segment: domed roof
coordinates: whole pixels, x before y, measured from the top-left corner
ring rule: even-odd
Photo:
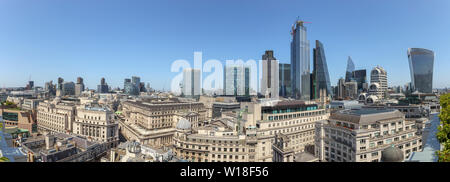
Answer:
[[[127,148],[128,152],[133,153],[135,153],[136,154],[141,152],[141,147],[139,142],[133,141],[129,143],[128,142]]]
[[[384,162],[402,162],[404,159],[404,155],[402,150],[396,147],[392,146],[383,150],[381,156],[381,161]]]
[[[182,118],[178,121],[178,122],[176,126],[177,129],[181,129],[184,130],[189,129],[191,128],[191,124],[190,121],[186,120],[188,119]]]
[[[375,95],[371,95],[366,98],[366,102],[370,103],[377,102],[379,100],[377,96]]]

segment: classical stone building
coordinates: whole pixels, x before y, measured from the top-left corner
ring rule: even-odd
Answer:
[[[195,117],[191,118],[198,122],[204,121],[206,117],[206,111],[204,105],[198,102],[183,102],[175,98],[161,100],[159,99],[146,99],[142,101],[126,101],[122,103],[122,109],[123,117],[119,124],[120,132],[129,140],[135,140],[144,145],[156,146],[171,145],[173,135],[175,132],[175,126],[177,122],[181,117],[179,117],[181,113],[198,113]],[[197,126],[193,126],[194,129]]]
[[[275,162],[293,162],[294,160],[294,152],[292,148],[289,144],[290,143],[290,139],[286,136],[280,133],[281,134],[276,134],[275,141],[273,145],[272,144],[273,153],[273,157],[272,161]]]
[[[44,102],[40,102],[37,108],[37,119],[38,131],[47,131],[51,133],[64,133],[72,131],[72,126],[74,119],[75,121],[76,108],[74,104],[60,102],[60,99],[56,98],[51,102],[46,101]]]
[[[180,120],[174,138],[174,143],[178,156],[191,161],[212,162],[269,162],[273,160],[273,152],[272,147],[275,142],[275,138],[276,134],[283,134],[285,143],[292,149],[292,154],[300,153],[311,149],[314,145],[314,122],[320,120],[327,119],[328,115],[324,109],[319,109],[319,107],[315,102],[293,101],[268,101],[241,103],[240,111],[228,113],[230,115],[234,113],[237,116],[217,119],[212,121],[207,125],[196,129],[190,128],[191,124],[186,120]]]
[[[271,162],[273,155],[271,148],[273,143],[275,143],[275,134],[282,133],[291,140],[289,144],[291,146],[295,153],[304,152],[309,147],[314,147],[314,134],[315,136],[314,124],[316,121],[328,119],[328,114],[325,109],[320,109],[318,104],[314,102],[293,100],[291,101],[282,101],[263,104],[261,107],[261,120],[257,122],[257,135],[258,139],[257,150],[257,161],[263,161]]]
[[[412,152],[422,150],[422,137],[417,128],[416,121],[406,121],[403,113],[395,109],[359,109],[357,110],[345,110],[339,111],[331,115],[329,119],[316,122],[316,130],[315,155],[322,161],[347,162],[379,162],[381,158],[381,152],[388,147],[394,146],[402,150],[407,159]]]
[[[213,121],[208,125],[194,129],[190,128],[192,124],[186,119],[182,119],[177,123],[176,130],[173,140],[174,140],[174,151],[179,158],[194,162],[249,162],[249,150],[254,150],[249,148],[248,142],[245,134],[240,133],[237,129],[239,121],[227,118]]]
[[[107,144],[108,148],[112,148],[117,146],[119,141],[118,134],[118,124],[117,119],[113,112],[107,108],[99,107],[92,107],[86,106],[77,108],[77,113],[73,125],[73,133],[79,136],[86,137],[88,140]]]

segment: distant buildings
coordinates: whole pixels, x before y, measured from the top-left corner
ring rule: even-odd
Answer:
[[[250,67],[242,65],[226,65],[224,68],[224,95],[231,96],[246,96],[250,95]]]
[[[292,90],[291,85],[292,87],[291,78],[291,65],[289,64],[284,64],[280,63],[279,66],[279,96],[281,96],[287,98],[292,96]]]
[[[26,90],[32,90],[34,87],[34,81],[29,81],[27,85],[26,86]]]
[[[433,69],[434,59],[435,55],[433,51],[421,48],[409,48],[407,52],[408,56],[410,71],[411,75],[412,91],[418,91],[424,93],[432,93],[433,73]]]
[[[76,96],[80,96],[85,89],[85,86],[83,82],[83,78],[79,77],[77,79],[77,83],[75,85],[75,94]]]
[[[99,84],[97,87],[97,92],[100,93],[107,93],[109,92],[109,88],[105,80],[105,78],[101,78],[100,86]]]
[[[265,96],[267,98],[278,98],[279,94],[279,69],[278,60],[274,57],[272,49],[265,52],[265,53],[262,57],[262,71],[261,90],[261,94]]]
[[[404,114],[397,110],[391,109],[360,109],[356,110],[347,110],[339,111],[331,115],[329,119],[316,122],[315,129],[316,133],[315,154],[321,161],[336,162],[379,162],[382,158],[381,152],[385,149],[392,146],[399,148],[404,154],[404,159],[407,159],[411,153],[422,149],[422,136],[416,132],[418,131],[415,121],[405,120]]]
[[[182,93],[184,97],[196,97],[200,96],[202,92],[201,83],[201,73],[200,69],[196,69],[188,68],[183,70],[182,92]]]
[[[63,83],[59,84],[59,90],[57,90],[57,96],[76,95],[75,94],[75,83],[73,82],[61,82]]]
[[[311,91],[310,90],[310,47],[309,42],[307,39],[307,30],[305,26],[303,21],[297,21],[295,25],[293,26],[292,31],[291,54],[291,80],[292,86],[293,98],[304,100],[309,100]]]
[[[54,86],[52,81],[48,82],[45,83],[44,91],[48,93],[47,95],[50,96],[55,96],[56,94],[56,86],[55,84]]]
[[[134,76],[133,75],[132,79],[125,79],[124,82],[124,93],[130,95],[139,95],[140,91],[139,87],[140,85],[140,77]]]

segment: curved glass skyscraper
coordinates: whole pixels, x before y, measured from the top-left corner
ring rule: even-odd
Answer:
[[[314,80],[313,87],[311,95],[313,95],[312,99],[315,99],[320,97],[320,90],[324,89],[326,92],[327,96],[331,94],[332,94],[330,81],[327,64],[323,45],[320,41],[316,40],[316,47],[313,52],[314,52],[313,63],[314,61],[313,70]]]
[[[348,57],[347,66],[345,80],[345,82],[349,82],[353,79],[352,74],[355,69],[354,63],[353,62],[350,56]]]
[[[433,74],[434,56],[435,56],[433,51],[421,48],[409,48],[407,52],[408,56],[409,63],[411,76],[412,91],[418,91],[424,93],[432,93]]]

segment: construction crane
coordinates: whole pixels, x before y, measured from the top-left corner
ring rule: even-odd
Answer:
[[[303,26],[304,23],[311,23],[313,22],[308,22],[300,20],[299,20],[298,16],[296,22],[292,25],[292,29],[291,32],[290,32],[293,37],[295,32],[295,27],[296,25]]]

